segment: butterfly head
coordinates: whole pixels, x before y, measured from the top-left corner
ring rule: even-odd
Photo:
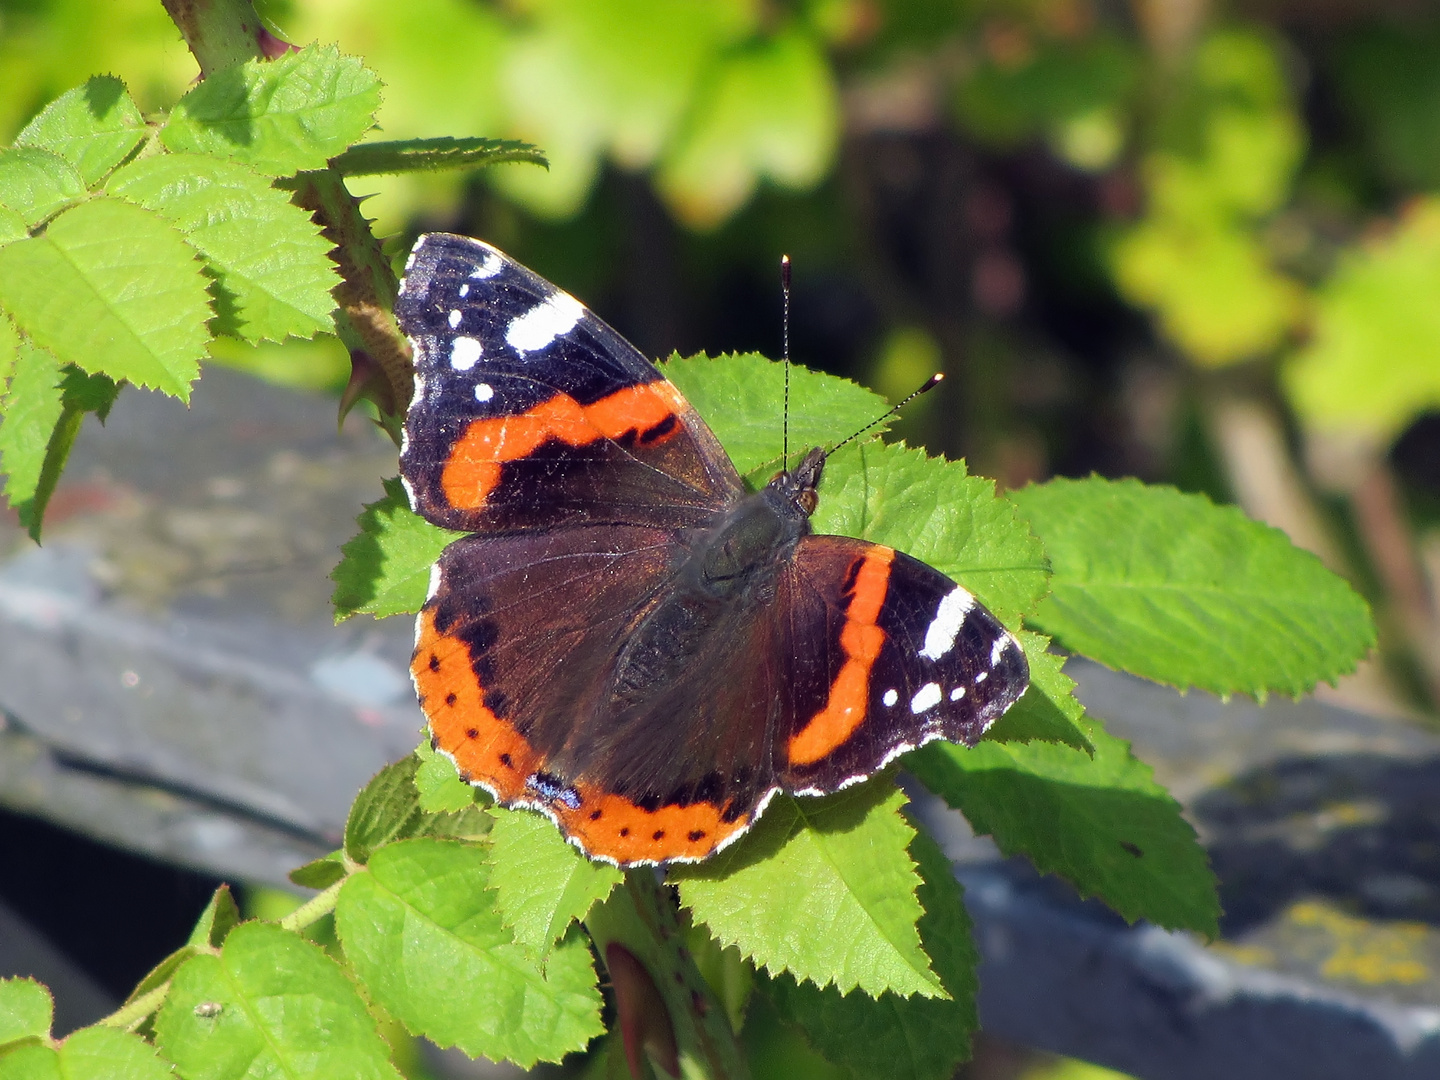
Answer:
[[[807,518],[813,513],[818,503],[817,491],[827,454],[819,446],[811,449],[795,469],[777,473],[766,487]]]

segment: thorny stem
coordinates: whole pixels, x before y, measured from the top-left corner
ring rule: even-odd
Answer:
[[[341,409],[341,418],[361,395],[375,399],[382,415],[382,424],[398,443],[398,418],[407,406],[414,386],[409,347],[390,316],[398,285],[388,260],[337,171],[326,169],[301,174],[280,184],[292,191],[292,202],[311,212],[326,238],[337,246],[332,254],[342,273],[342,284],[336,288],[336,330],[351,354],[356,373]],[[222,68],[254,59],[276,58],[292,47],[266,30],[251,0],[162,0],[200,66],[202,78]]]

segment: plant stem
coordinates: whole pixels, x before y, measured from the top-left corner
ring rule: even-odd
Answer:
[[[278,924],[283,929],[293,932],[299,932],[334,911],[340,890],[347,879],[341,879],[281,919]]]
[[[265,41],[270,37],[250,0],[162,0],[167,12],[180,30],[186,44],[200,65],[202,79],[216,70],[266,56]]]
[[[171,980],[165,982],[137,998],[99,1021],[100,1025],[130,1031],[137,1027],[147,1017],[156,1011],[164,1001],[171,986]]]
[[[750,1080],[748,1064],[728,1020],[726,1012],[703,977],[685,943],[674,902],[657,881],[653,870],[629,870],[621,887],[615,890],[607,901],[593,909],[585,922],[600,957],[605,959],[608,945],[619,944],[645,968],[662,1000],[673,1032],[681,1076],[688,1080]]]

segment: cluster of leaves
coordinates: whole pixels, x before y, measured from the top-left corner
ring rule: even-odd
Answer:
[[[270,62],[253,62],[214,73],[187,93],[167,115],[146,119],[118,79],[100,75],[58,97],[23,129],[12,148],[0,150],[0,412],[0,464],[7,476],[4,495],[37,539],[43,515],[85,413],[104,419],[124,384],[150,387],[187,401],[208,346],[218,336],[253,343],[344,331],[332,292],[340,280],[329,254],[334,244],[290,195],[338,175],[460,166],[534,155],[517,145],[479,140],[368,144],[363,152],[343,153],[371,129],[380,96],[380,81],[357,60],[331,47],[313,47]]]

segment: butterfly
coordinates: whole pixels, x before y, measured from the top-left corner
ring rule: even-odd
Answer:
[[[415,392],[405,420],[400,472],[414,510],[435,525],[464,532],[438,558],[418,621],[412,674],[435,748],[452,758],[462,778],[489,791],[501,805],[539,809],[586,855],[623,866],[702,860],[743,835],[777,792],[819,796],[862,781],[908,750],[938,738],[972,745],[1027,689],[1029,669],[1019,641],[966,590],[929,565],[888,547],[810,529],[827,456],[819,447],[752,493],[700,415],[650,361],[581,303],[483,241],[437,232],[420,237],[409,257],[394,312],[415,353]]]

